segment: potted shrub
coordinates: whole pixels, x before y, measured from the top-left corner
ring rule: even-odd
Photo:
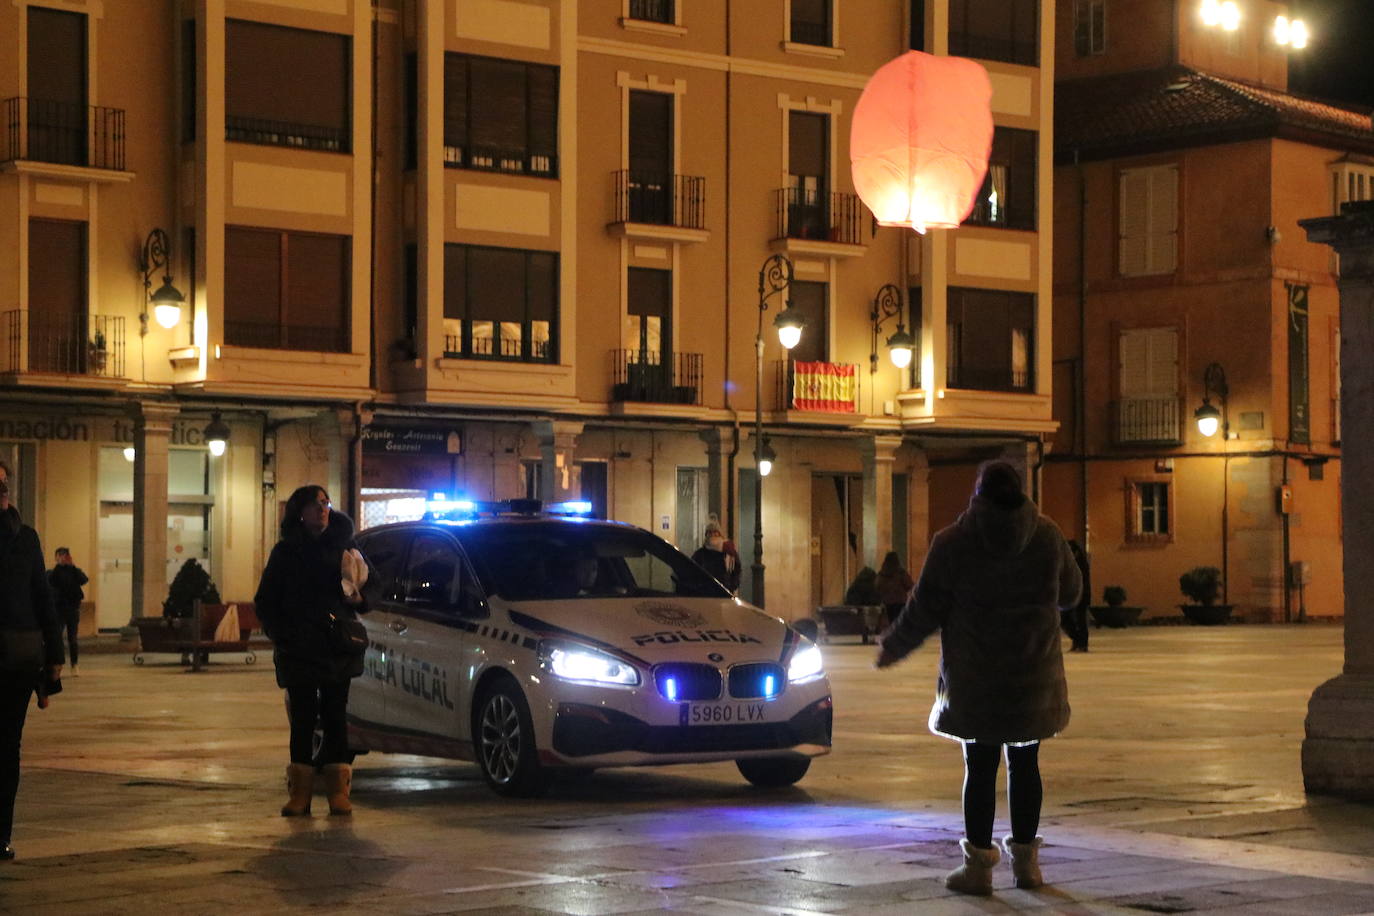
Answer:
[[[171,618],[188,618],[193,614],[193,602],[199,598],[203,606],[220,604],[221,600],[216,587],[208,573],[194,558],[189,558],[180,568],[169,587],[169,595],[163,603],[163,616]]]
[[[1232,605],[1217,603],[1221,590],[1221,572],[1217,567],[1207,566],[1200,566],[1187,571],[1179,579],[1181,593],[1194,603],[1179,605],[1186,618],[1194,624],[1205,625],[1216,625],[1225,623],[1231,615]]]
[[[1127,591],[1119,585],[1108,585],[1103,590],[1103,605],[1090,606],[1089,610],[1097,627],[1122,628],[1136,624],[1144,608],[1126,605]]]

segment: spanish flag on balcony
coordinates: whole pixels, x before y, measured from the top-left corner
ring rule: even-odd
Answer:
[[[792,407],[797,410],[854,413],[857,393],[857,365],[798,361],[793,364],[793,390]]]

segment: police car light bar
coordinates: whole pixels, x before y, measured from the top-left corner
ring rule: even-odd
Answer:
[[[581,516],[590,515],[593,510],[592,502],[585,500],[571,500],[558,503],[551,504],[543,510],[548,514],[565,515],[576,515]]]
[[[589,516],[593,510],[592,502],[585,500],[572,500],[551,504],[545,508],[539,499],[518,498],[494,501],[477,501],[465,499],[448,499],[445,494],[436,492],[426,503],[427,518],[437,521],[468,521],[482,516],[513,515],[537,515],[541,514],[568,516]]]

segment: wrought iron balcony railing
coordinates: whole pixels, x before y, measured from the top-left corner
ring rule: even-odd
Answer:
[[[684,353],[666,354],[653,350],[619,349],[612,351],[612,400],[670,404],[702,405],[702,375],[703,355],[698,353]]]
[[[231,115],[226,115],[226,140],[234,142],[287,147],[330,152],[351,152],[350,132],[347,128],[299,124]]]
[[[863,206],[857,195],[843,192],[827,192],[796,188],[786,188],[775,190],[776,238],[785,238],[837,242],[856,245],[862,244]]]
[[[628,170],[620,170],[613,173],[615,192],[615,223],[641,223],[693,229],[704,229],[705,177],[678,175],[658,175]]]
[[[546,150],[542,151],[520,148],[502,148],[471,145],[451,145],[447,141],[443,147],[443,163],[446,168],[458,168],[516,174],[523,174],[541,177],[553,177],[557,175],[558,157],[553,151]]]
[[[454,358],[472,358],[535,362],[551,362],[551,341],[547,339],[530,339],[529,344],[529,353],[525,353],[524,340],[518,337],[504,336],[497,338],[473,335],[465,350],[462,335],[444,335],[444,356]]]
[[[674,24],[674,0],[630,0],[629,9],[629,18],[637,20],[667,24]]]
[[[11,310],[0,317],[4,342],[2,371],[9,373],[22,371],[119,378],[125,377],[125,342],[124,317],[118,316],[53,314],[40,311]]]
[[[861,373],[857,364],[789,360],[775,362],[776,394],[778,408],[784,410],[831,413],[857,413]]]
[[[1116,423],[1116,443],[1123,444],[1149,443],[1156,444],[1177,444],[1181,442],[1179,399],[1176,395],[1142,398],[1123,398],[1115,403]]]
[[[125,170],[125,111],[118,109],[13,96],[4,101],[0,121],[4,131],[0,138],[0,161],[26,160],[121,171]]]
[[[285,325],[274,323],[235,321],[225,320],[224,325],[225,345],[251,348],[343,353],[349,351],[349,330],[342,326],[319,326]]]

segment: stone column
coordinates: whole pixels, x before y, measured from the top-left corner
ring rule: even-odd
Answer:
[[[880,566],[882,557],[891,546],[891,536],[893,528],[892,505],[892,478],[895,453],[904,440],[899,436],[874,436],[860,439],[859,446],[863,461],[863,563],[876,570]]]
[[[915,577],[922,567],[931,536],[929,480],[929,453],[922,448],[914,451],[908,466],[909,481],[908,488],[908,556],[902,558],[905,566]]]
[[[134,465],[133,526],[132,617],[160,616],[162,603],[167,594],[167,542],[169,443],[174,420],[179,411],[178,405],[167,403],[142,403],[133,407],[135,460]]]
[[[1343,517],[1344,625],[1345,664],[1342,674],[1318,687],[1310,698],[1302,754],[1303,781],[1308,792],[1374,800],[1374,596],[1374,568],[1368,561],[1374,554],[1374,490],[1367,485],[1374,473],[1374,363],[1368,355],[1374,351],[1374,203],[1344,204],[1340,216],[1299,221],[1310,241],[1331,245],[1340,257],[1341,360],[1340,364],[1342,451],[1341,488]]]
[[[582,422],[559,420],[539,420],[532,424],[539,441],[542,459],[540,489],[544,502],[556,502],[581,498],[580,470],[575,461],[577,442],[584,428]]]
[[[729,538],[734,539],[738,536],[734,528],[734,512],[726,512],[725,499],[725,473],[723,457],[725,451],[727,430],[718,426],[699,431],[699,437],[705,442],[708,471],[708,512],[715,514]],[[692,537],[698,536],[700,532],[693,532]],[[679,538],[684,533],[679,532]]]

